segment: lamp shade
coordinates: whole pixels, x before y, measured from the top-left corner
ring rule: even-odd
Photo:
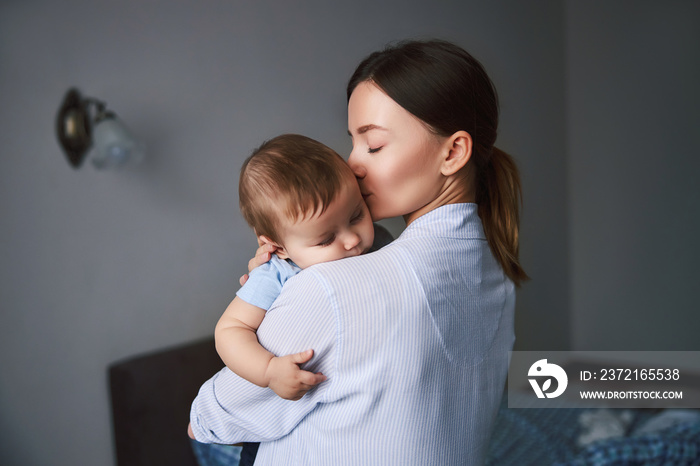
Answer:
[[[94,166],[99,169],[105,169],[137,164],[143,159],[144,153],[144,145],[135,138],[121,120],[112,114],[95,123],[93,130],[93,152],[91,159]]]

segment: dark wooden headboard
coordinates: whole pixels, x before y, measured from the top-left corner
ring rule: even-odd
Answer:
[[[197,395],[200,385],[225,366],[216,353],[213,338],[117,362],[109,366],[108,372],[112,411],[114,439],[118,466],[162,465],[177,466],[197,466],[186,431],[189,420],[190,404]]]

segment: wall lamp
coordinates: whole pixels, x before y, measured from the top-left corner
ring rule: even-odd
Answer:
[[[69,162],[73,168],[79,168],[85,159],[89,157],[96,168],[103,169],[135,164],[142,160],[144,152],[144,145],[134,138],[132,134],[115,113],[107,109],[105,103],[96,99],[82,96],[77,89],[71,88],[67,92],[59,109],[56,119],[56,131],[59,142]]]

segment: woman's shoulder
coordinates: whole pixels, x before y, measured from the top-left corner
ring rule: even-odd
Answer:
[[[313,275],[317,280],[333,286],[342,286],[351,282],[354,284],[361,283],[365,286],[374,286],[377,276],[391,276],[395,275],[394,271],[398,268],[404,268],[408,266],[403,263],[407,257],[401,253],[400,242],[394,241],[378,250],[357,256],[314,265],[304,270],[300,275]]]

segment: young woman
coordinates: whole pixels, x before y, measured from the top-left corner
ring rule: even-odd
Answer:
[[[510,157],[495,147],[498,108],[495,90],[481,65],[462,49],[445,41],[407,42],[368,56],[359,66],[348,84],[348,124],[354,147],[349,160],[374,220],[401,214],[408,225],[400,237],[375,253],[310,267],[288,282],[257,333],[261,343],[274,354],[289,354],[313,347],[315,356],[306,369],[324,373],[329,379],[292,404],[223,371],[204,385],[193,405],[191,421],[196,438],[203,442],[228,443],[262,440],[256,464],[482,464],[503,390],[513,341],[515,286],[527,278],[518,261],[518,219],[520,188],[517,170]]]

